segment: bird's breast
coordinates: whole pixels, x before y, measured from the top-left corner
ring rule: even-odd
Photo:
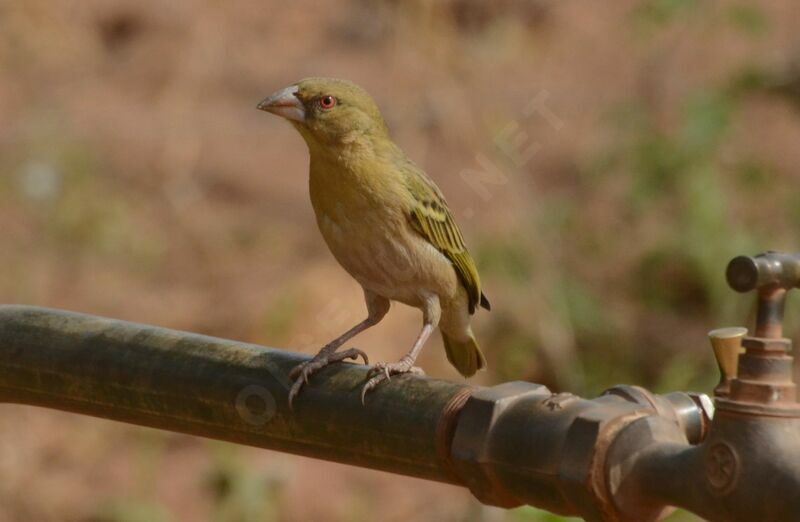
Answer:
[[[338,212],[330,214],[325,212],[318,213],[317,218],[320,230],[331,251],[342,266],[364,286],[372,288],[379,286],[396,286],[397,275],[410,270],[414,262],[414,254],[403,240],[403,233],[391,217],[381,212],[350,213],[340,208]]]
[[[331,216],[323,212],[317,215],[320,230],[331,252],[344,269],[365,288],[385,297],[414,306],[420,306],[425,295],[432,293],[442,296],[454,294],[458,283],[454,269],[447,258],[414,232],[409,226],[384,213],[349,215],[344,211]]]
[[[457,276],[450,261],[440,252],[411,228],[408,218],[409,194],[401,180],[382,169],[365,172],[342,171],[330,165],[312,162],[310,193],[319,228],[330,250],[342,267],[364,287],[382,296],[418,307],[424,295],[434,292],[442,297],[456,294],[458,285]]]

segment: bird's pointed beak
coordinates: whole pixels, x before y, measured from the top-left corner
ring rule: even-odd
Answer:
[[[305,109],[301,101],[297,96],[298,89],[297,86],[291,86],[274,93],[263,100],[257,106],[257,108],[277,115],[293,121],[301,122],[305,122]]]

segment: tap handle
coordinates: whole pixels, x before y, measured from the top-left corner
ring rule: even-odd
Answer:
[[[738,256],[729,262],[726,272],[726,278],[729,285],[738,292],[747,292],[753,290],[758,290],[779,288],[787,290],[800,286],[800,254],[792,254],[773,252],[768,252],[755,256]]]
[[[800,285],[800,254],[790,254],[774,252],[767,252],[753,257],[741,256],[734,258],[729,264],[726,271],[726,277],[729,284],[735,291],[744,292],[752,290],[758,290],[758,302],[755,333],[755,337],[776,339],[782,337],[782,326],[786,292]]]

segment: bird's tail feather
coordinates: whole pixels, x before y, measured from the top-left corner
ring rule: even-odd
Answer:
[[[463,342],[459,342],[449,337],[443,332],[442,333],[447,359],[463,376],[468,377],[474,375],[477,371],[486,367],[486,360],[473,336],[470,334],[469,338]]]

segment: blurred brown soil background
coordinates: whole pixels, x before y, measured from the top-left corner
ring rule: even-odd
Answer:
[[[717,378],[705,331],[722,325],[750,324],[751,300],[726,289],[722,272],[731,256],[769,249],[797,251],[800,247],[800,69],[799,4],[790,0],[748,2],[673,0],[604,2],[500,0],[278,2],[189,0],[0,0],[0,301],[64,308],[312,353],[365,314],[359,288],[331,258],[316,229],[307,194],[307,150],[291,126],[254,109],[262,97],[305,76],[341,76],[363,85],[378,100],[397,142],[442,186],[477,260],[494,311],[477,315],[475,328],[491,367],[475,383],[525,379],[592,396],[619,381],[664,390],[710,390]],[[562,520],[530,508],[506,512],[481,507],[460,489],[379,473],[33,408],[3,405],[0,420],[0,522],[98,521],[489,520]],[[404,353],[419,327],[419,312],[397,305],[383,323],[356,340],[376,360],[392,360]],[[419,362],[432,376],[458,380],[436,338],[423,353]],[[788,333],[797,336],[800,311],[793,300],[788,309]],[[696,520],[680,513],[673,520]]]

